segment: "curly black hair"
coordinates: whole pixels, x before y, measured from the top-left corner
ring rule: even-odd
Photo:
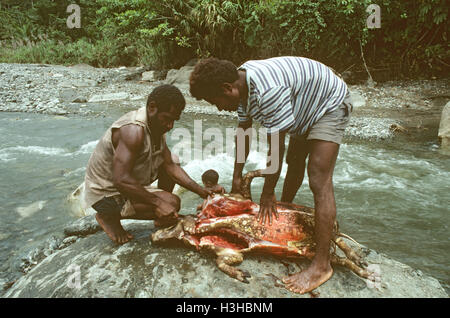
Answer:
[[[220,60],[216,58],[207,58],[198,62],[190,76],[190,92],[192,96],[199,100],[222,95],[222,85],[225,83],[232,83],[239,78],[236,66],[231,62],[227,60]]]
[[[215,170],[211,169],[206,171],[202,174],[202,179],[203,183],[209,182],[210,183],[214,185],[218,183],[219,177],[219,175]]]
[[[147,101],[147,108],[152,100],[155,102],[159,112],[170,112],[172,106],[174,106],[176,110],[181,112],[184,108],[186,103],[184,97],[179,89],[173,85],[165,84],[157,87],[153,89],[153,90],[149,95]]]

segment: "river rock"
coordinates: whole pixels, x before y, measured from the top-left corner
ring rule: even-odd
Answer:
[[[79,103],[83,103],[87,101],[87,99],[85,96],[81,95],[79,91],[76,89],[68,88],[70,89],[64,89],[59,92],[59,97],[61,101],[72,103],[70,102]]]
[[[146,67],[133,67],[127,68],[122,67],[115,70],[120,73],[115,76],[114,75],[113,81],[121,82],[122,81],[133,81],[140,80],[142,76],[142,74],[148,70],[148,68]]]
[[[441,142],[441,148],[450,151],[450,102],[448,102],[444,107],[442,112],[439,129],[438,136]]]
[[[148,71],[143,73],[142,74],[142,81],[154,81],[156,80],[155,75],[155,71]]]
[[[80,97],[77,97],[71,102],[76,103],[85,103],[87,102],[87,98],[82,96],[78,96]]]
[[[69,237],[72,236],[84,236],[95,233],[101,230],[101,228],[96,220],[94,215],[88,215],[86,216],[81,218],[65,227],[64,230],[64,234]]]
[[[32,267],[45,258],[53,253],[62,246],[61,238],[53,236],[48,239],[37,246],[19,256],[19,259],[15,266],[20,272],[27,273]]]
[[[60,246],[65,247],[75,242],[79,239],[77,236],[68,236],[70,237],[66,237],[62,242],[62,245]]]
[[[358,92],[353,90],[354,91],[350,91],[350,95],[352,100],[353,107],[356,108],[362,107],[366,106],[366,101],[364,97]]]
[[[276,280],[291,272],[300,270],[293,261],[286,261],[289,266],[284,265],[277,257],[248,255],[239,267],[252,275],[247,285],[229,277],[219,270],[212,255],[200,253],[184,247],[162,246],[153,246],[148,237],[155,229],[151,221],[126,220],[123,227],[134,235],[135,239],[121,246],[113,244],[104,232],[100,231],[77,240],[71,239],[72,244],[56,251],[46,257],[36,265],[26,274],[16,281],[12,287],[6,291],[4,297],[179,297],[310,297],[310,295],[298,295],[276,285]],[[335,267],[334,274],[330,280],[315,290],[322,297],[449,297],[437,280],[374,251],[365,248],[366,261],[370,263],[378,277],[374,282],[367,282],[345,268]],[[309,262],[301,261],[300,266],[305,267]]]
[[[120,93],[116,93],[102,94],[94,95],[87,101],[90,102],[101,102],[110,101],[121,100],[125,100],[129,98],[129,94],[125,92],[118,92]]]
[[[174,69],[169,70],[166,77],[166,83],[169,84],[188,86],[189,84],[189,79],[190,75],[194,68],[194,66],[184,66],[179,69],[178,70]]]
[[[94,87],[98,85],[98,82],[95,80],[84,78],[85,79],[73,80],[70,82],[71,86],[78,87],[78,88],[85,87]]]

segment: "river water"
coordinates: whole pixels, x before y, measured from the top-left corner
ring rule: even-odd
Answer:
[[[363,244],[439,279],[448,292],[450,284],[449,196],[450,158],[440,154],[432,139],[405,145],[347,141],[341,147],[334,178],[339,223],[342,231]],[[105,115],[96,117],[72,116],[68,117],[20,113],[0,113],[0,256],[0,280],[9,281],[17,271],[17,264],[21,255],[52,235],[58,235],[66,224],[77,218],[66,203],[66,196],[83,181],[86,163],[98,140],[111,123],[128,109],[116,108]],[[235,127],[235,120],[227,117],[184,113],[175,128],[187,128],[184,132],[178,129],[178,135],[169,133],[167,140],[170,147],[180,145],[179,135],[183,133],[183,142],[191,144],[191,160],[185,160],[182,165],[195,181],[200,182],[200,176],[206,169],[215,168],[220,174],[220,183],[230,190],[234,157],[224,152],[227,146],[226,127]],[[182,200],[182,213],[193,213],[201,199],[193,193],[176,189]],[[293,202],[305,205],[314,206],[306,175],[304,183]],[[264,148],[251,152],[246,169],[263,168],[265,160]],[[209,127],[223,132],[224,140],[215,138],[216,145],[223,144],[223,151],[211,152],[211,138],[207,133]],[[263,179],[255,179],[252,189],[256,202],[262,187]],[[284,167],[276,189],[277,198],[280,198],[286,166]],[[194,133],[203,133],[203,144],[195,143]]]

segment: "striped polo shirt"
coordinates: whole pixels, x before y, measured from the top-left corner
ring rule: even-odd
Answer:
[[[325,114],[336,110],[343,101],[347,93],[347,85],[330,68],[319,62],[307,58],[306,57],[279,57],[262,60],[250,60],[241,65],[237,70],[245,70],[247,83],[249,92],[247,106],[239,105],[237,112],[240,123],[251,120],[255,120],[260,123],[271,133],[277,131],[286,131],[291,134],[302,135]]]

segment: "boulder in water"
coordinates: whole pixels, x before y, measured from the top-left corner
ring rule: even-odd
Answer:
[[[448,102],[444,107],[442,112],[440,124],[439,129],[438,136],[441,142],[441,148],[447,151],[450,151],[450,102]]]

